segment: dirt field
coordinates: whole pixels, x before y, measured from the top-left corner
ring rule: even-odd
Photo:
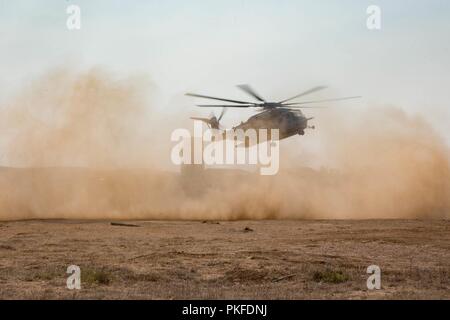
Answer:
[[[75,221],[29,221],[0,223],[0,299],[7,299],[198,299],[383,299],[400,298],[425,299],[435,298],[450,300],[450,220],[300,221],[279,221],[204,222],[200,221],[145,221],[130,222],[140,227],[114,226],[108,221],[97,222]],[[380,266],[382,273],[382,290],[368,291],[366,285],[366,268],[373,264]],[[66,289],[67,267],[73,264],[81,267],[81,290]]]

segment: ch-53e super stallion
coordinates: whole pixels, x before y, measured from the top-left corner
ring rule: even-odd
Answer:
[[[236,86],[259,102],[252,102],[221,98],[191,93],[186,93],[187,96],[202,98],[227,102],[233,104],[211,105],[196,105],[200,107],[211,107],[215,108],[219,107],[223,110],[217,118],[213,113],[209,118],[199,117],[191,117],[191,119],[198,120],[205,122],[211,129],[224,130],[224,136],[226,131],[240,129],[244,131],[251,129],[258,131],[260,129],[265,129],[269,132],[273,129],[278,129],[279,135],[278,139],[284,139],[298,134],[304,135],[306,129],[313,129],[316,127],[308,125],[308,121],[314,118],[305,116],[300,109],[313,108],[324,108],[321,106],[311,106],[311,104],[360,98],[359,96],[355,96],[338,98],[306,101],[290,102],[291,101],[326,88],[325,86],[317,86],[289,98],[276,102],[271,102],[267,101],[247,84]],[[220,121],[228,108],[257,108],[260,112],[252,116],[246,121],[239,124],[229,129],[221,129]]]

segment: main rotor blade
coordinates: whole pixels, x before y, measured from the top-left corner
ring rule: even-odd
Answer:
[[[312,88],[297,95],[279,102],[279,103],[283,103],[294,99],[311,93],[328,88],[325,86],[319,86]]]
[[[228,99],[226,99],[214,97],[202,95],[191,93],[186,93],[185,95],[194,97],[210,99],[215,100],[230,102],[242,104],[251,104],[251,102],[240,101]]]
[[[255,107],[258,105],[254,104],[243,104],[239,105],[196,105],[199,107],[214,107],[229,108],[227,107],[242,108]]]
[[[306,108],[313,109],[317,109],[330,108],[327,106],[287,106],[287,109],[302,109]]]
[[[354,96],[350,97],[337,98],[320,100],[304,101],[302,102],[283,104],[287,106],[300,105],[314,103],[326,102],[339,101],[352,99],[361,98],[361,96]]]
[[[256,93],[256,91],[251,88],[250,85],[246,84],[236,86],[251,96],[258,100],[262,102],[266,102],[260,95]]]

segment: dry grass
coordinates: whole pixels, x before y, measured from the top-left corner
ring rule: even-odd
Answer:
[[[105,270],[99,270],[93,269],[87,268],[89,269],[83,269],[81,276],[81,280],[83,284],[92,285],[94,284],[107,285],[112,281],[113,277],[111,273]]]
[[[315,282],[336,283],[334,284],[341,283],[348,281],[351,278],[344,271],[338,270],[332,270],[326,269],[328,270],[321,271],[317,271],[313,273],[312,278]]]
[[[179,221],[163,221],[139,222],[140,228],[112,226],[107,222],[30,221],[2,223],[2,238],[0,242],[0,299],[7,299],[197,299],[322,299],[389,299],[410,298],[415,299],[450,298],[450,222],[445,220],[437,221],[402,220],[374,221],[245,221],[210,223]],[[382,290],[370,291],[366,289],[366,268],[373,264],[380,265],[382,272]],[[66,288],[67,267],[73,264],[80,266],[82,290],[71,291]],[[248,227],[253,232],[242,232]]]

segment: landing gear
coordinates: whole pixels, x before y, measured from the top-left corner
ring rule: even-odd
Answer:
[[[304,130],[299,130],[298,133],[300,135],[304,135],[305,134]]]

